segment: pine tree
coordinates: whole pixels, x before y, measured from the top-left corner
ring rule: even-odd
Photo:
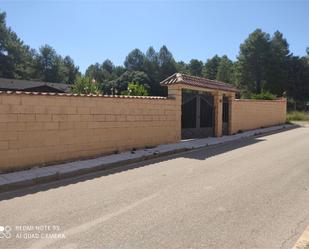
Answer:
[[[247,88],[247,89],[256,93],[261,93],[262,89],[262,84],[265,83],[267,73],[267,69],[269,65],[270,51],[270,38],[269,34],[265,33],[260,28],[251,33],[244,43],[240,45],[240,52],[238,58],[239,62],[240,76],[240,84]]]
[[[217,80],[220,81],[228,83],[232,83],[233,81],[232,76],[233,78],[233,62],[225,55],[221,57],[216,77]]]

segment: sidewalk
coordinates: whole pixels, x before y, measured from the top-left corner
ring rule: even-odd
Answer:
[[[84,160],[38,168],[38,167],[27,170],[4,174],[0,174],[0,192],[3,192],[19,188],[52,181],[84,174],[101,170],[104,170],[123,165],[142,161],[153,158],[177,153],[189,150],[196,149],[208,146],[220,144],[267,133],[277,131],[284,129],[292,128],[294,125],[285,124],[285,125],[276,126],[260,129],[253,130],[234,135],[217,138],[212,137],[208,138],[184,140],[178,143],[162,145],[149,149],[140,149],[133,152],[130,151],[96,158],[88,160]]]
[[[309,249],[309,225],[307,228],[300,237],[297,241],[293,248],[291,249]]]

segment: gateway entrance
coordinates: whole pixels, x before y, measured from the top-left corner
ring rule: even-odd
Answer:
[[[209,93],[197,91],[182,89],[182,113],[181,117],[182,133],[182,139],[195,138],[214,136],[214,100],[213,96]]]

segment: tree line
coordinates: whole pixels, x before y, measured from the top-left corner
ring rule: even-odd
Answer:
[[[295,102],[300,109],[309,101],[309,49],[307,48],[307,55],[302,57],[293,55],[289,49],[289,45],[283,34],[278,31],[271,35],[256,28],[241,45],[237,58],[234,62],[225,55],[221,56],[216,55],[204,62],[200,60],[194,59],[187,63],[180,61],[176,61],[167,47],[163,45],[157,52],[153,47],[149,47],[145,53],[138,49],[132,50],[126,57],[122,66],[116,66],[108,59],[100,63],[94,63],[87,68],[84,76],[96,82],[99,90],[106,94],[118,94],[127,92],[129,84],[136,83],[141,85],[151,95],[166,95],[166,89],[160,87],[160,81],[177,72],[198,76],[229,83],[236,85],[241,91],[241,96],[249,97],[255,94],[269,93],[278,96],[282,96],[284,92],[289,98],[290,102]],[[50,45],[43,45],[38,51],[31,48],[23,42],[11,28],[6,25],[6,13],[0,12],[0,77],[37,80],[70,84],[75,83],[77,78],[82,75],[70,56],[61,57]]]

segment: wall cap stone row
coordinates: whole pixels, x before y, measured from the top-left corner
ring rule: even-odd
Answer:
[[[245,102],[285,102],[286,100],[286,98],[282,97],[283,98],[278,98],[273,100],[269,100],[257,99],[234,99],[234,101]]]
[[[89,94],[81,94],[65,93],[61,93],[41,92],[34,92],[16,91],[0,91],[0,95],[33,95],[50,96],[54,96],[73,97],[92,97],[111,98],[131,99],[158,99],[162,100],[173,99],[168,97],[154,96],[137,96],[119,95],[115,95]]]

